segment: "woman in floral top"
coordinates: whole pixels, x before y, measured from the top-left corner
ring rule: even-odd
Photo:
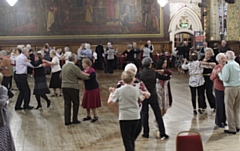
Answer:
[[[182,68],[185,70],[187,70],[188,68],[190,77],[189,80],[189,85],[191,92],[192,101],[193,109],[194,109],[193,112],[196,116],[197,113],[196,106],[196,91],[197,89],[198,97],[198,110],[201,115],[202,113],[202,108],[203,104],[202,104],[204,100],[204,85],[205,81],[203,75],[202,76],[203,70],[202,66],[201,68],[201,63],[202,62],[198,61],[198,57],[197,53],[193,52],[191,56],[191,60],[187,65],[187,61],[188,60],[184,59],[184,63],[182,64]]]

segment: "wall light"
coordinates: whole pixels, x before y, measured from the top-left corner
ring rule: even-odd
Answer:
[[[6,0],[9,4],[10,6],[14,6],[18,0]]]
[[[168,0],[157,0],[157,1],[161,7],[165,7],[165,6],[168,2]]]

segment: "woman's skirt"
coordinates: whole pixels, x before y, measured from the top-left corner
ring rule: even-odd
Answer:
[[[9,126],[5,125],[4,126],[0,126],[0,150],[3,151],[15,151],[15,147],[13,139],[11,133]]]
[[[49,94],[50,92],[50,91],[47,85],[46,78],[47,77],[34,77],[35,82],[33,94],[36,95],[40,95]]]
[[[93,109],[96,108],[101,107],[101,103],[100,94],[99,88],[91,90],[85,90],[84,93],[82,104],[83,108],[89,109]]]
[[[180,68],[181,68],[182,65],[184,61],[183,58],[185,56],[181,55],[177,55],[175,62],[175,67]]]
[[[61,88],[61,80],[59,76],[60,76],[61,71],[56,72],[52,73],[52,76],[51,76],[49,88]]]

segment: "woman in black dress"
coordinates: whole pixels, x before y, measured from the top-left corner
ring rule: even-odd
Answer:
[[[40,98],[41,97],[46,100],[47,104],[47,107],[49,107],[51,102],[46,95],[47,94],[51,93],[50,92],[49,88],[48,88],[46,79],[44,67],[39,67],[41,68],[34,68],[34,90],[33,94],[34,94],[38,103],[38,106],[34,109],[38,109],[42,107],[41,103]],[[37,53],[36,57],[35,55],[35,60],[31,60],[31,64],[36,67],[42,64],[42,57],[41,53]]]

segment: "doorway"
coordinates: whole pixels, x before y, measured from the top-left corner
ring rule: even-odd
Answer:
[[[182,42],[186,41],[188,44],[189,47],[190,45],[190,49],[194,44],[194,38],[192,34],[181,32],[183,33],[178,33],[174,35],[174,48],[178,47],[179,43]]]

